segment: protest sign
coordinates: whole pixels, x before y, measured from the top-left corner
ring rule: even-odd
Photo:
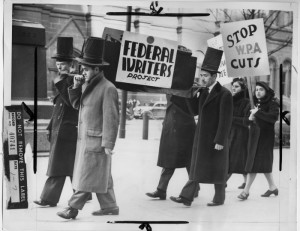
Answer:
[[[260,18],[251,20],[241,21],[230,23],[221,24],[221,32],[223,40],[228,76],[234,77],[245,76],[250,76],[269,75],[269,66],[266,42],[263,19]]]
[[[123,35],[117,72],[116,81],[121,82],[141,85],[167,88],[171,88],[173,79],[178,42],[150,36],[125,31]]]
[[[221,85],[225,85],[226,84],[231,83],[232,79],[231,77],[230,79],[227,73],[226,62],[224,53],[223,53],[220,65],[218,71],[220,72],[217,76],[217,81],[220,82]],[[207,41],[208,46],[216,49],[223,50],[223,43],[222,36],[220,35],[217,36],[212,38],[208,40]]]

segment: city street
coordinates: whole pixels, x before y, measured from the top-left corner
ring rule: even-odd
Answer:
[[[198,199],[197,197],[190,208],[180,204],[176,204],[169,199],[170,196],[178,196],[188,177],[185,169],[177,169],[170,182],[167,194],[167,200],[162,201],[149,198],[144,194],[155,190],[159,179],[161,168],[156,166],[162,124],[162,120],[149,120],[149,140],[142,140],[142,120],[132,120],[127,122],[125,139],[118,139],[116,145],[113,156],[112,171],[117,201],[120,208],[120,215],[99,217],[90,215],[92,211],[100,209],[95,194],[92,201],[86,204],[75,220],[65,220],[57,216],[56,213],[67,207],[67,202],[72,194],[71,181],[67,179],[58,207],[42,208],[31,202],[39,197],[46,179],[46,174],[48,160],[47,153],[39,153],[38,162],[38,173],[34,175],[32,169],[32,162],[28,164],[29,209],[9,210],[3,209],[3,226],[5,230],[41,230],[45,231],[55,230],[59,231],[66,230],[72,231],[83,230],[140,230],[137,224],[108,224],[107,221],[141,220],[156,221],[188,221],[190,224],[172,225],[151,225],[154,231],[165,230],[198,230],[239,231],[243,230],[268,231],[285,230],[288,222],[288,212],[290,208],[289,189],[289,161],[290,149],[283,149],[283,171],[279,172],[279,150],[275,148],[273,170],[275,182],[279,189],[279,196],[266,198],[259,196],[269,189],[267,182],[262,174],[258,174],[252,186],[249,198],[245,201],[239,201],[237,197],[241,191],[238,187],[242,182],[242,176],[236,174],[231,177],[226,188],[226,200],[224,206],[207,207],[206,203],[212,201],[214,190],[213,184],[202,184]],[[4,195],[3,204],[6,200],[6,191],[4,187],[3,191]]]

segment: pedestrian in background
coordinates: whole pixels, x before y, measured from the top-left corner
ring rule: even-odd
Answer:
[[[174,173],[176,168],[186,168],[189,174],[190,169],[192,149],[194,136],[196,125],[194,118],[190,111],[188,107],[189,99],[174,95],[167,95],[167,106],[165,118],[164,117],[162,132],[160,142],[159,152],[157,166],[162,167],[162,170],[159,182],[156,191],[152,192],[146,193],[146,195],[152,198],[158,198],[162,200],[166,200],[166,193],[169,182]],[[197,196],[198,192],[197,190],[195,194]]]
[[[253,152],[249,151],[245,170],[248,172],[247,179],[246,187],[238,197],[239,199],[244,200],[248,198],[250,189],[252,184],[256,177],[257,173],[264,173],[269,185],[269,189],[265,193],[260,196],[264,197],[268,197],[273,194],[276,196],[278,195],[278,189],[275,184],[272,173],[273,159],[273,154],[274,142],[275,136],[274,127],[279,115],[279,105],[274,92],[268,85],[267,83],[261,81],[256,83],[256,87],[254,97],[255,108],[250,110],[251,112],[249,120],[255,122],[259,128],[260,132],[257,144],[249,143],[249,146],[257,145],[257,148],[252,148]]]
[[[54,84],[58,92],[53,101],[54,106],[52,116],[49,124],[47,128],[48,132],[47,136],[50,143],[50,148],[47,174],[48,178],[45,183],[42,193],[39,200],[33,202],[41,206],[49,206],[51,207],[56,206],[60,198],[66,177],[68,176],[72,179],[76,148],[77,134],[78,110],[73,108],[70,102],[67,88],[73,84],[73,77],[68,75],[73,61],[73,37],[57,37],[57,54],[51,58],[56,59],[56,66],[58,70],[58,75],[54,80]]]
[[[103,60],[104,52],[105,40],[95,37],[91,37],[86,40],[82,58],[75,58],[82,66],[83,76],[79,75],[74,76],[74,85],[69,88],[69,96],[73,107],[79,109],[77,146],[72,186],[76,190],[68,202],[69,206],[64,210],[57,213],[58,216],[67,219],[73,219],[78,215],[78,211],[83,208],[91,192],[95,192],[101,209],[91,213],[96,216],[109,215],[119,215],[119,208],[117,205],[113,187],[113,181],[111,173],[111,157],[117,136],[119,121],[118,94],[117,90],[113,84],[105,78],[103,68],[109,64]]]
[[[199,100],[195,101],[198,113],[198,120],[193,145],[191,165],[189,176],[189,180],[185,185],[182,190],[179,197],[170,197],[171,200],[178,203],[182,203],[187,206],[191,205],[194,198],[194,193],[199,182],[202,183],[214,184],[215,188],[215,194],[212,202],[208,203],[207,206],[216,206],[224,204],[225,198],[225,185],[228,173],[228,138],[232,122],[233,108],[232,96],[229,90],[221,86],[216,80],[219,67],[223,52],[213,48],[208,47],[200,72],[201,85],[207,87],[200,92]]]
[[[244,189],[246,184],[246,174],[245,169],[247,157],[247,148],[249,133],[249,122],[248,118],[250,114],[250,109],[251,109],[248,91],[246,87],[246,84],[243,78],[234,78],[232,82],[233,108],[233,115],[232,124],[229,137],[229,168],[227,182],[233,173],[242,174],[244,179],[243,183],[237,188]]]

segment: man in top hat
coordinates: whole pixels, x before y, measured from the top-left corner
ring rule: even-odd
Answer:
[[[233,112],[233,102],[231,92],[223,87],[216,81],[218,70],[223,52],[212,48],[208,47],[200,72],[200,78],[201,84],[207,88],[202,89],[198,100],[193,101],[197,104],[192,105],[198,113],[198,121],[195,134],[193,146],[189,179],[183,188],[179,197],[170,197],[171,200],[178,203],[182,203],[187,206],[191,205],[194,197],[194,193],[198,183],[203,183],[214,184],[215,190],[215,194],[212,201],[206,205],[211,206],[216,206],[224,204],[225,198],[225,187],[228,170],[228,137],[231,125]]]
[[[58,203],[64,184],[66,178],[68,175],[72,179],[76,149],[77,133],[78,111],[73,108],[70,102],[67,88],[73,84],[73,78],[68,75],[73,61],[73,37],[58,37],[57,42],[57,54],[51,58],[56,59],[56,64],[59,74],[53,81],[58,93],[53,100],[54,106],[52,116],[49,124],[47,128],[48,132],[47,136],[50,143],[50,149],[48,167],[47,173],[48,177],[39,200],[33,202],[41,206],[48,206],[53,207]]]
[[[70,100],[74,108],[79,109],[77,145],[72,184],[75,191],[69,201],[69,207],[62,211],[57,213],[58,216],[67,219],[74,219],[78,214],[78,210],[82,210],[87,200],[90,192],[95,192],[99,201],[101,209],[92,213],[94,215],[119,215],[119,209],[116,203],[111,172],[111,157],[117,136],[119,120],[118,95],[117,90],[114,85],[105,78],[103,71],[104,67],[108,65],[103,59],[105,41],[100,38],[91,37],[86,40],[82,58],[75,58],[82,66],[83,76],[78,75],[74,76],[74,85],[69,88],[69,94]]]

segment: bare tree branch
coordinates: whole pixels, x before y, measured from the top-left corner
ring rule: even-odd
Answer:
[[[278,11],[277,10],[276,15],[269,25],[268,26],[266,30],[265,31],[266,34],[268,31],[277,19],[280,13],[280,11]]]
[[[212,9],[208,9],[208,10],[213,16],[216,21],[220,21],[217,19],[217,17],[216,13],[215,15]]]
[[[225,9],[221,11],[226,15],[224,16],[228,17],[229,21],[232,22],[233,21],[230,15],[228,14],[227,9]]]
[[[271,18],[276,11],[269,11],[272,13],[269,13],[269,15],[264,22],[265,23]]]
[[[285,47],[286,47],[292,43],[292,37],[291,37],[286,41],[285,42],[285,43],[280,45],[276,48],[269,52],[268,51],[268,56],[269,56],[284,48]]]

